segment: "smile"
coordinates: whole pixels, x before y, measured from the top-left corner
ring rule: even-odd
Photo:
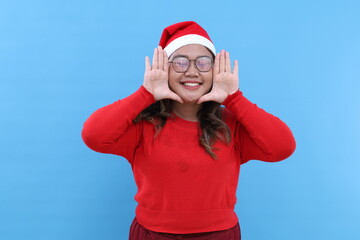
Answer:
[[[189,82],[183,82],[185,83],[180,83],[186,86],[194,87],[197,86],[201,85],[201,83]]]

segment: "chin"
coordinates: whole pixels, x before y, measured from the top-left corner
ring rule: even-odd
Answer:
[[[200,96],[179,96],[183,99],[184,103],[195,103],[202,97]]]

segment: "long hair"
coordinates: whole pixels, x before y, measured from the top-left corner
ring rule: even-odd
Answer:
[[[197,115],[199,123],[199,127],[201,131],[201,135],[199,140],[200,144],[213,159],[218,159],[214,152],[213,145],[217,139],[228,143],[229,143],[231,139],[230,131],[228,126],[222,121],[222,110],[219,103],[211,101],[203,103]],[[166,120],[170,117],[172,117],[171,113],[172,111],[172,100],[167,99],[163,99],[154,103],[142,111],[133,121],[134,123],[138,123],[141,121],[148,121],[154,124],[156,130],[156,134],[159,133],[166,123]]]

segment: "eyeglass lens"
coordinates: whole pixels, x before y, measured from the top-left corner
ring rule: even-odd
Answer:
[[[198,71],[203,72],[209,72],[212,67],[212,59],[209,57],[205,56],[199,57],[195,60],[189,60],[188,58],[181,56],[177,57],[175,57],[172,61],[172,63],[173,67],[176,72],[185,72],[188,70],[191,61],[195,61],[195,65]]]

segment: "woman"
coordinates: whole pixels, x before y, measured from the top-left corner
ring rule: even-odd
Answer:
[[[145,73],[143,85],[132,95],[100,109],[93,113],[85,123],[82,134],[84,142],[92,149],[99,152],[115,154],[125,157],[131,165],[138,190],[135,199],[138,203],[136,214],[130,229],[129,240],[152,239],[241,239],[238,219],[234,210],[240,165],[252,159],[273,162],[282,160],[290,156],[295,148],[295,141],[289,128],[278,118],[259,108],[244,97],[238,87],[238,64],[236,60],[232,71],[229,53],[223,50],[217,54],[211,39],[203,28],[194,22],[181,22],[165,28],[161,37],[160,44],[154,51],[153,59],[145,58]]]

